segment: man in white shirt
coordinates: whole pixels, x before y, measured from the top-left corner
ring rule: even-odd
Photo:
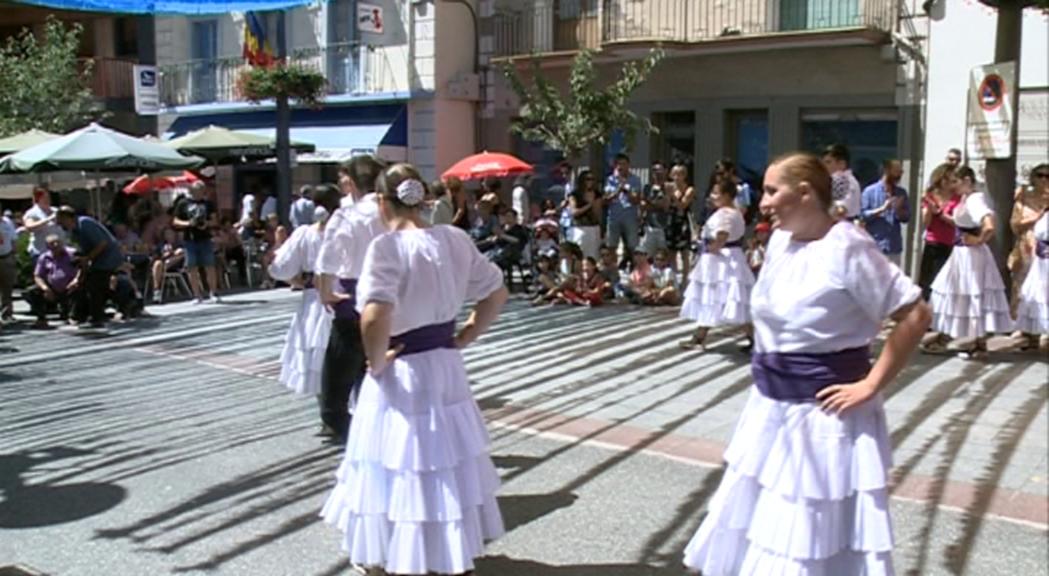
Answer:
[[[17,269],[14,248],[17,232],[10,220],[6,218],[0,218],[0,320],[7,321],[13,319],[13,291],[17,278]]]
[[[277,199],[275,195],[267,193],[268,194],[264,194],[265,199],[262,204],[259,214],[259,217],[262,222],[266,222],[271,215],[277,215],[278,205]]]
[[[861,207],[862,189],[859,183],[849,168],[851,158],[848,148],[842,144],[832,144],[824,149],[822,161],[832,176],[833,214],[837,219],[855,220],[859,215]]]
[[[256,211],[256,197],[253,193],[249,192],[242,196],[240,219],[239,221],[242,226],[247,226],[251,224],[254,219]]]
[[[348,405],[353,393],[360,385],[365,373],[365,357],[355,299],[356,283],[361,273],[367,249],[373,239],[386,231],[379,210],[374,192],[384,166],[372,156],[356,156],[340,168],[340,187],[350,200],[332,214],[325,227],[325,234],[315,267],[321,299],[335,314],[322,372],[322,389],[319,397],[321,417],[323,422],[322,435],[330,435],[345,443],[349,427]]]
[[[289,219],[293,230],[301,226],[307,226],[313,224],[314,220],[315,205],[312,199],[313,187],[308,185],[303,185],[299,191],[298,198],[293,202],[290,210]]]
[[[526,227],[531,221],[531,216],[529,190],[530,178],[526,176],[520,176],[515,180],[512,192],[512,207],[520,216],[519,222]]]
[[[57,210],[52,206],[51,201],[50,191],[43,187],[38,187],[33,190],[34,206],[23,215],[24,230],[32,234],[32,239],[28,246],[28,250],[33,266],[40,255],[48,251],[46,238],[51,235],[58,235],[64,242],[66,238],[65,232],[55,221]]]

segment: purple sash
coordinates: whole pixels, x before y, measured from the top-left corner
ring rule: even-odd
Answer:
[[[866,376],[870,369],[870,348],[865,346],[826,354],[791,353],[753,353],[752,358],[752,373],[756,385],[763,395],[774,400],[790,402],[805,402],[814,401],[816,393],[827,386],[857,382]]]
[[[1043,240],[1036,240],[1035,252],[1038,257],[1044,259],[1049,259],[1049,241]]]
[[[979,236],[982,230],[978,227],[967,228],[961,227],[957,227],[956,230],[955,242],[955,246],[963,246],[964,244],[962,237],[963,234],[967,234],[973,236]]]
[[[705,252],[709,251],[709,247],[714,241],[714,239],[704,238],[697,242],[695,250]],[[743,248],[743,240],[740,239],[735,241],[727,242],[722,246],[722,249],[731,248]]]
[[[426,325],[392,337],[390,341],[390,347],[394,348],[402,344],[404,348],[398,355],[403,356],[425,352],[438,349],[455,349],[456,345],[454,340],[456,322],[453,320],[445,323]]]
[[[334,306],[335,319],[359,321],[359,315],[356,309],[356,295],[357,279],[339,279],[339,284],[342,290],[349,297]]]

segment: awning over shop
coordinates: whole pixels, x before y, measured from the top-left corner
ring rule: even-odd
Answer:
[[[321,110],[293,110],[289,137],[294,141],[312,144],[316,147],[315,152],[296,156],[299,163],[338,163],[358,154],[374,154],[390,161],[401,161],[405,159],[408,141],[406,105],[402,104],[365,106],[327,107]],[[273,111],[182,116],[172,126],[168,136],[177,136],[210,124],[269,137],[275,137],[275,115]]]

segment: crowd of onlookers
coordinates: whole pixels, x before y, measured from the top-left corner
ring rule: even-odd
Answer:
[[[6,212],[0,222],[0,318],[7,323],[13,318],[13,290],[20,287],[39,328],[49,327],[48,316],[56,313],[62,322],[96,327],[106,324],[110,307],[120,318],[131,318],[142,314],[147,304],[158,304],[171,297],[190,297],[196,303],[221,301],[219,294],[236,282],[245,286],[266,287],[273,284],[266,274],[267,264],[287,234],[276,217],[275,197],[264,198],[256,210],[253,195],[245,195],[247,211],[238,218],[218,213],[209,183],[198,180],[176,195],[170,205],[163,205],[154,194],[116,194],[103,220],[58,203],[57,196],[42,185],[33,191],[33,206],[23,213]],[[19,250],[19,242],[25,242],[24,251]]]

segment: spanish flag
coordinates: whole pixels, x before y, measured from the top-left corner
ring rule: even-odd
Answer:
[[[257,67],[271,67],[275,62],[274,53],[266,37],[266,32],[261,19],[253,12],[245,12],[245,18],[243,56],[248,63]]]

